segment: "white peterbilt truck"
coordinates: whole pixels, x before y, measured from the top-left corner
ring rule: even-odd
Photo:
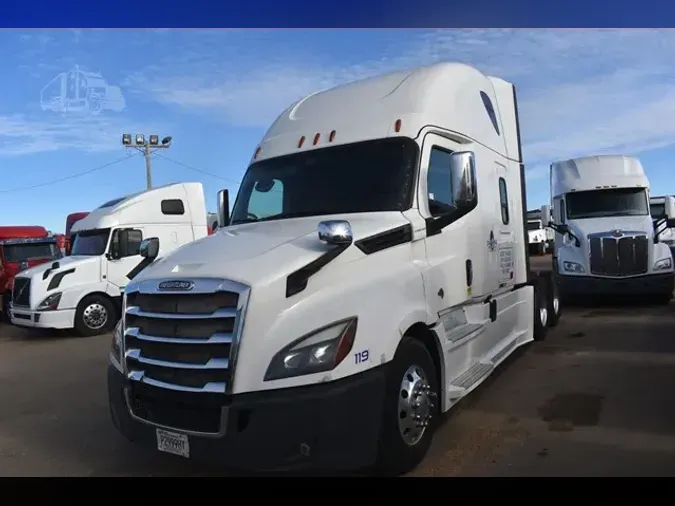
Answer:
[[[156,237],[161,239],[163,255],[182,245],[207,235],[207,218],[202,183],[175,183],[108,201],[74,224],[70,232],[75,236],[70,256],[23,271],[15,278],[12,297],[12,323],[19,326],[37,328],[74,329],[82,336],[93,336],[112,330],[121,312],[121,300],[124,287],[148,262],[140,256],[139,248],[143,238]]]
[[[615,294],[648,296],[665,303],[671,300],[674,285],[673,258],[668,245],[658,241],[660,233],[655,231],[650,212],[648,179],[639,160],[635,156],[617,155],[602,155],[577,158],[553,163],[550,169],[551,203],[556,212],[551,214],[549,208],[542,211],[556,233],[552,267],[557,274],[561,296],[591,295],[596,296]],[[664,198],[664,214],[662,222],[671,227],[675,212],[674,198]]]
[[[526,236],[526,194],[515,87],[461,63],[443,63],[363,80],[307,96],[284,111],[267,131],[251,160],[230,215],[227,190],[219,193],[220,228],[214,235],[184,246],[147,267],[124,289],[123,316],[114,331],[108,370],[109,405],[113,424],[129,440],[187,458],[204,459],[247,470],[314,467],[337,470],[376,467],[389,474],[413,469],[426,454],[437,418],[483,382],[516,348],[545,336],[561,315],[556,288],[550,278],[530,271]],[[145,240],[140,252],[149,260],[155,257],[160,241],[154,238]]]

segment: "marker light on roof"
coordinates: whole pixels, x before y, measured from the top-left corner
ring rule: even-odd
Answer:
[[[298,148],[302,148],[303,145],[305,140],[305,136],[302,136],[299,140],[298,144]]]
[[[333,142],[333,139],[334,141],[336,135],[336,131],[334,130],[330,132],[329,138],[329,142]]]
[[[320,133],[316,133],[313,140],[313,145],[315,145],[316,146],[320,138]]]
[[[401,119],[397,119],[394,126],[395,132],[400,132],[402,125],[402,121]]]

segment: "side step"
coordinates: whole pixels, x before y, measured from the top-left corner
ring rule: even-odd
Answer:
[[[469,389],[487,375],[495,368],[496,364],[502,360],[517,344],[517,337],[509,342],[491,358],[489,362],[479,362],[475,364],[466,371],[451,382],[448,393],[449,399],[453,400],[463,396],[465,391]]]

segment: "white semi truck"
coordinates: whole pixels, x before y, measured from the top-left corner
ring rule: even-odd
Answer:
[[[673,259],[669,246],[660,242],[655,234],[649,207],[649,181],[637,157],[620,155],[602,155],[577,158],[553,163],[550,172],[552,205],[556,211],[547,218],[556,232],[553,262],[562,296],[598,296],[614,294],[637,295],[654,298],[665,303],[671,299],[674,285]],[[675,217],[675,208],[672,199],[665,199],[665,219]]]
[[[541,209],[534,211],[528,211],[527,218],[527,223],[529,250],[530,255],[542,255],[551,252],[553,248],[554,238],[554,233],[547,223],[544,223],[541,217]]]
[[[462,64],[444,63],[366,79],[307,96],[284,111],[265,134],[247,169],[230,217],[227,190],[219,193],[220,227],[214,235],[186,246],[150,265],[125,288],[123,317],[114,332],[108,371],[109,405],[114,426],[129,440],[184,457],[209,460],[243,469],[271,469],[309,466],[337,470],[376,466],[390,474],[410,470],[426,455],[438,417],[483,382],[516,348],[544,336],[560,315],[556,289],[549,277],[530,272],[527,250],[525,179],[514,85]],[[162,240],[146,239],[141,250],[151,260]]]
[[[75,328],[81,335],[88,336],[109,332],[116,323],[121,312],[122,293],[129,280],[149,263],[139,255],[139,247],[145,237],[158,237],[161,241],[161,254],[166,254],[183,245],[207,235],[207,216],[202,183],[177,183],[118,198],[105,203],[74,224],[71,231],[74,236],[71,255],[55,262],[46,263],[21,272],[15,279],[12,300],[12,323],[23,327],[66,329]]]
[[[672,226],[668,227],[668,218],[666,214],[666,201],[675,198],[672,196],[654,196],[650,198],[650,212],[654,225],[654,229],[659,241],[665,244],[670,248],[675,261],[675,227]]]

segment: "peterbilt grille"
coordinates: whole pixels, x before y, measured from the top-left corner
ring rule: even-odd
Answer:
[[[624,236],[619,238],[611,237],[589,237],[590,251],[590,269],[592,274],[610,276],[626,276],[643,274],[648,271],[648,239],[646,235],[638,235],[634,236]]]
[[[14,306],[30,307],[30,286],[31,282],[30,278],[15,278],[13,287],[12,296],[12,302]]]
[[[233,378],[232,369],[237,338],[236,333],[240,293],[233,291],[222,291],[222,287],[210,293],[205,293],[203,287],[194,293],[147,293],[143,291],[128,293],[126,301],[124,349],[126,371],[132,385],[142,383],[163,389],[188,392],[227,393]],[[155,281],[152,287],[156,287],[161,281]]]

